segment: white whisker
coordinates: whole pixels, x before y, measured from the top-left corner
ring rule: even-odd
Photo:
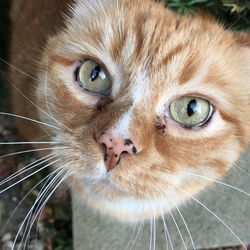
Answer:
[[[161,210],[161,216],[163,221],[164,229],[165,236],[166,242],[167,250],[169,249],[168,247],[168,243],[167,239],[169,239],[169,242],[172,250],[173,250],[173,247],[172,240],[170,236],[168,228],[163,214],[162,207]]]
[[[59,144],[59,142],[55,142],[51,141],[52,142],[0,142],[0,145],[28,145],[32,144],[30,145],[35,144]]]
[[[35,107],[39,110],[44,114],[50,118],[52,118],[50,115],[38,106],[27,97],[14,85],[11,83],[14,88],[27,100]],[[58,120],[54,119],[58,125],[62,125],[63,127],[67,129],[72,133],[73,131],[71,130],[60,122]]]
[[[20,233],[24,225],[29,217],[33,210],[36,205],[37,201],[38,197],[34,203],[26,216],[23,221],[16,235],[13,243],[12,250],[15,250],[15,246]],[[59,173],[58,173],[51,182],[53,182],[53,180],[59,176]],[[49,186],[48,184],[48,186],[43,192],[41,195],[44,195],[42,194],[46,191]],[[63,181],[63,179],[59,182],[59,183]],[[20,244],[18,249],[20,248],[21,244]]]
[[[169,208],[169,213],[173,221],[180,236],[180,237],[185,249],[187,250],[187,246],[186,245],[183,237],[179,227],[177,223],[173,214]]]
[[[14,84],[9,81],[8,81],[16,90],[20,94],[27,100],[35,107],[41,111],[43,113],[54,120],[58,125],[62,125],[63,127],[67,129],[72,133],[73,131],[63,124],[57,120],[53,117],[53,118],[46,112],[38,106],[25,95],[24,95],[22,91],[15,86]],[[0,58],[0,60],[1,60],[14,69],[19,72],[27,76],[36,81],[39,81],[39,79],[33,77],[24,72],[13,65],[4,60]]]
[[[40,214],[37,220],[36,232],[35,236],[36,235],[35,239],[37,239],[38,232],[38,225],[42,215],[43,209],[40,213]],[[62,167],[57,169],[58,170],[65,168],[64,167],[63,165]],[[35,249],[37,249],[37,240],[36,241],[36,245]],[[46,183],[43,185],[46,186]],[[36,206],[39,207],[39,204]],[[33,212],[36,213],[36,212],[37,211]],[[69,171],[68,172],[69,174]]]
[[[245,174],[249,176],[250,176],[250,173],[246,171],[236,164],[234,164],[234,167],[240,170]]]
[[[175,199],[171,199],[171,201],[174,205],[180,216],[183,222],[188,233],[189,237],[190,238],[193,249],[196,250],[196,247],[195,247],[193,239],[189,229],[185,220],[180,210],[176,204],[174,200]],[[163,193],[164,193],[164,189],[163,191],[162,188],[158,186],[156,188]],[[177,226],[177,229],[179,232],[178,228]],[[170,213],[171,215],[171,210]],[[169,196],[168,198],[170,198]],[[168,201],[169,203],[169,200]],[[174,220],[174,217],[173,218]]]
[[[23,178],[13,184],[2,190],[0,190],[0,194],[1,194],[6,191],[15,186],[19,183],[34,175],[35,174],[48,167],[59,161],[61,159],[58,159],[54,161],[48,164],[47,164],[34,172]]]
[[[30,121],[43,125],[54,128],[55,129],[60,130],[60,128],[53,125],[48,124],[37,120],[26,117],[20,115],[4,112],[0,112],[0,115],[10,116],[26,120]]]
[[[130,250],[133,248],[139,236],[143,226],[143,221],[140,221],[140,222],[136,236],[134,240],[131,245]]]
[[[28,218],[23,235],[25,235],[27,231],[27,236],[24,243],[24,250],[26,247],[26,245],[30,235],[31,230],[38,216],[43,210],[47,202],[53,193],[53,191],[50,195],[49,192],[51,188],[53,188],[54,184],[56,186],[60,181],[56,184],[57,180],[59,180],[65,170],[64,167],[66,164],[65,165],[60,167],[61,168],[57,169],[61,171],[52,179],[48,185],[47,184],[48,182],[45,183],[39,193],[34,203],[35,206],[33,208],[29,217]],[[44,201],[44,199],[48,193],[49,194],[46,199]],[[23,237],[21,242],[22,243],[23,241]],[[32,218],[33,214],[35,216]],[[66,175],[65,173],[65,175],[64,178]],[[35,207],[35,211],[34,209]]]
[[[211,210],[207,207],[201,202],[196,198],[194,196],[187,192],[183,189],[176,186],[174,187],[176,188],[183,192],[190,197],[204,208],[210,213],[224,225],[232,234],[239,242],[245,250],[247,250],[247,248],[243,242],[242,241],[230,227],[217,215]]]
[[[49,154],[51,155],[46,156],[31,163],[27,165],[23,168],[14,173],[6,178],[2,181],[0,182],[0,186],[1,186],[7,182],[26,172],[42,164],[47,161],[51,160],[51,159],[56,156],[51,156],[54,154]]]
[[[132,234],[129,241],[126,246],[125,249],[129,249],[128,248],[132,241],[132,239],[135,233],[136,229],[136,225],[135,223]],[[130,249],[131,249],[131,248],[130,247]]]
[[[39,124],[39,127],[44,131],[48,138],[52,138],[53,137],[51,133],[48,132],[48,128],[45,129],[45,127]]]
[[[225,186],[237,191],[246,195],[250,197],[250,194],[247,192],[231,185],[217,180],[211,178],[196,174],[185,172],[182,171],[181,174],[190,175],[192,176],[201,178],[215,183]]]
[[[152,219],[150,216],[150,237],[149,248],[150,246],[149,250],[153,249],[152,248]]]
[[[16,152],[7,154],[0,156],[0,159],[7,157],[8,157],[21,154],[35,152],[50,150],[55,149],[67,149],[68,147],[51,147],[47,148],[43,148],[39,149],[27,150]]]
[[[185,220],[180,210],[176,204],[173,199],[171,199],[171,203],[172,201],[179,214],[185,226],[188,233],[189,237],[190,238],[193,249],[193,250],[197,250],[196,249],[192,236]]]
[[[55,191],[68,176],[70,170],[66,173],[62,179],[56,184],[55,183],[57,180],[58,179],[60,179],[61,176],[60,176],[65,170],[66,169],[62,169],[58,174],[57,178],[56,176],[57,179],[55,179],[54,178],[54,182],[50,184],[47,188],[47,191],[41,196],[37,198],[38,203],[36,205],[38,209],[35,209],[35,211],[32,210],[35,216],[32,220],[30,224],[29,229],[25,242],[24,247],[26,247],[26,243],[31,230],[36,220],[39,215],[43,210],[46,204]],[[53,188],[52,190],[50,194],[48,194],[47,198],[43,201],[43,199],[47,194],[50,190],[51,187],[52,189]],[[65,165],[60,168],[64,168],[66,164]],[[54,183],[55,185],[54,189],[53,187]],[[41,206],[41,203],[42,202],[43,202]],[[29,225],[29,220],[28,223]]]
[[[33,77],[30,75],[19,69],[5,60],[1,58],[0,59],[0,60],[12,68],[21,73],[24,75],[25,75],[34,80],[37,81],[38,79]]]
[[[156,248],[156,224],[155,215],[155,211],[153,210],[154,211],[153,214],[153,250],[157,249]]]
[[[9,217],[0,233],[1,235],[4,232],[11,219],[23,202],[32,192],[34,190],[43,182],[47,179],[49,180],[49,179],[54,173],[58,171],[58,169],[54,171],[44,178],[33,187],[23,198],[18,204],[12,212]]]

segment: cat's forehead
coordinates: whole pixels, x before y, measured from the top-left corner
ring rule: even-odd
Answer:
[[[68,33],[70,37],[66,37],[67,40],[65,46],[74,54],[82,54],[96,58],[104,64],[109,69],[115,73],[115,68],[119,68],[121,73],[125,74],[125,77],[138,77],[138,74],[144,77],[147,75],[153,76],[156,71],[165,77],[177,77],[172,74],[177,71],[181,72],[185,68],[189,68],[180,77],[182,81],[186,81],[188,76],[193,72],[201,59],[214,52],[210,49],[215,48],[220,42],[221,37],[217,35],[223,30],[217,25],[213,25],[213,22],[196,18],[186,17],[182,17],[168,10],[161,4],[146,0],[144,4],[139,1],[88,1],[84,0],[79,2],[73,16],[68,25]]]
[[[186,16],[182,17],[168,10],[162,4],[147,0],[142,2],[138,0],[130,1],[119,1],[115,0],[109,1],[90,1],[84,0],[78,2],[74,10],[73,17],[68,21],[66,32],[64,30],[63,39],[61,45],[64,54],[76,60],[87,58],[93,58],[102,63],[110,74],[113,80],[112,94],[116,96],[124,89],[123,93],[132,97],[134,102],[139,102],[147,97],[151,100],[155,100],[157,105],[162,97],[164,101],[175,97],[174,94],[199,93],[200,88],[204,92],[211,90],[211,86],[201,85],[201,83],[213,83],[213,79],[206,79],[212,71],[218,80],[220,70],[224,75],[232,78],[231,73],[225,74],[226,68],[224,62],[233,57],[229,49],[231,43],[227,35],[219,25],[209,18],[200,16],[196,17]],[[218,88],[214,91],[219,93]]]
[[[110,51],[112,57],[116,59],[119,57],[129,57],[132,55],[138,59],[140,59],[151,56],[157,57],[158,54],[162,59],[163,53],[174,45],[176,52],[181,51],[182,47],[189,45],[196,45],[198,40],[199,44],[206,44],[208,39],[212,42],[222,30],[209,18],[203,18],[187,16],[181,16],[165,8],[163,4],[156,3],[148,0],[140,1],[136,0],[132,1],[119,1],[115,0],[107,1],[88,1],[84,0],[78,2],[73,12],[73,17],[69,19],[68,28],[71,36],[76,36],[79,42],[84,44],[89,42],[93,49],[100,50],[106,49]]]

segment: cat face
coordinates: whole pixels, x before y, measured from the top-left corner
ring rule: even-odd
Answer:
[[[70,171],[71,178],[69,182],[75,192],[81,193],[84,200],[100,211],[120,220],[133,222],[162,214],[189,198],[217,179],[225,175],[249,141],[250,71],[250,54],[246,43],[242,47],[232,33],[223,30],[212,18],[200,15],[196,16],[180,16],[168,10],[161,4],[147,0],[119,1],[90,1],[85,0],[77,2],[65,28],[61,33],[50,39],[41,60],[41,69],[39,85],[36,92],[39,106],[49,109],[54,118],[63,125],[61,130],[51,131],[53,140],[68,148],[54,151],[62,161],[63,166]],[[52,123],[48,118],[41,113],[41,120]]]

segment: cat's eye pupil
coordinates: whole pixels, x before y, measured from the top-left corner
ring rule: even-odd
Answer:
[[[76,72],[77,77],[76,78],[79,85],[83,90],[94,93],[104,95],[108,95],[110,92],[112,83],[109,75],[107,71],[101,64],[96,61],[92,60],[89,59],[84,61],[75,72]]]
[[[186,128],[191,128],[204,125],[208,120],[209,122],[209,117],[211,116],[213,107],[212,106],[209,102],[208,100],[199,97],[191,96],[184,96],[178,99],[177,99],[170,105],[169,110],[172,119],[181,125]]]
[[[101,67],[98,65],[92,70],[91,75],[90,77],[91,81],[95,81],[99,76],[100,75]]]
[[[187,113],[189,117],[193,115],[194,113],[198,111],[198,107],[197,103],[195,99],[191,100],[188,104],[187,109]]]

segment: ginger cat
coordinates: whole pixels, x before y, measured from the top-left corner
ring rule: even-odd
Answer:
[[[10,76],[12,87],[13,112],[40,121],[44,124],[36,124],[26,120],[16,119],[21,134],[32,142],[46,137],[52,142],[53,168],[60,170],[62,180],[66,180],[73,190],[82,194],[82,199],[101,212],[122,221],[133,222],[150,218],[153,210],[155,216],[168,212],[171,207],[188,199],[211,183],[208,179],[218,179],[224,176],[250,141],[250,34],[226,31],[212,17],[202,14],[195,16],[182,16],[169,10],[161,2],[146,0],[57,0],[50,1],[38,0],[34,1],[16,0],[13,4],[11,16],[13,25],[11,51],[11,62],[16,68],[11,67]]]

